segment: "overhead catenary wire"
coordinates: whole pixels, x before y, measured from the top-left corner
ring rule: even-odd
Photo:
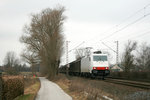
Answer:
[[[132,25],[146,17],[150,15],[150,13],[149,13],[145,15],[130,23],[118,30],[110,34],[110,35],[103,38],[100,40],[104,40],[104,39],[112,37],[114,35],[119,32]]]
[[[145,10],[148,9],[146,8],[150,6],[150,4],[147,4],[147,5],[137,11],[128,17],[126,18],[118,24],[116,25],[104,32],[102,33],[107,33],[117,27],[118,27],[126,21],[134,16],[139,13],[143,11],[144,9],[144,17],[145,15]],[[91,40],[96,39],[94,38],[90,39],[88,40]],[[119,33],[117,31],[112,33],[117,33],[115,32]],[[102,40],[104,40],[103,37]],[[96,35],[95,37],[97,37]],[[139,19],[140,19],[140,18],[139,17]],[[107,37],[108,37],[108,36],[107,35]],[[105,36],[105,38],[106,38],[106,37]]]
[[[74,50],[80,46],[84,43],[86,42],[84,41],[72,49],[68,51],[70,52],[67,53],[69,53],[73,50]]]
[[[117,52],[107,45],[103,42],[101,43],[103,44],[111,50],[116,53],[117,53]]]
[[[136,38],[141,36],[142,37],[149,34],[147,33],[150,31],[150,27],[148,28],[147,28],[143,30],[135,32],[128,34],[126,34],[126,36],[128,38],[124,38],[125,36],[124,36],[117,38],[118,41],[120,39],[121,42],[132,39],[132,38]],[[115,41],[109,40],[111,41],[102,41],[106,43],[111,43]],[[141,33],[142,33],[142,34],[141,35]]]
[[[117,25],[115,26],[120,26],[121,24],[134,16],[139,13],[143,11],[144,9],[144,14],[145,16],[145,12],[146,8],[150,6],[150,4],[149,4],[145,6],[134,13],[125,19]]]
[[[145,10],[148,9],[146,8],[150,6],[150,4],[149,4],[145,6],[141,9],[134,13],[130,16],[128,17],[120,23],[117,25],[115,25],[115,27],[113,27],[107,31],[103,33],[107,33],[116,27],[117,27],[121,25],[121,24],[134,16],[140,12],[144,10],[144,15],[143,16],[128,24],[114,32],[113,32],[107,36],[101,39],[101,41],[105,39],[107,39],[111,37],[121,31],[132,25],[146,17],[150,15],[150,13],[146,14],[145,15]],[[93,39],[94,38],[90,39],[86,40],[88,41],[84,41],[77,46],[70,50],[69,51],[70,53],[73,49],[74,50],[80,46],[84,43],[89,41]]]
[[[128,40],[133,39],[134,37],[134,39],[140,37],[142,37],[146,35],[150,35],[150,31],[146,31],[148,32],[145,32],[141,34],[134,36],[133,36],[129,38],[128,37]],[[126,41],[127,39],[125,40],[123,41]]]

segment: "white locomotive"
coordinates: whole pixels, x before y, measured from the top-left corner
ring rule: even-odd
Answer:
[[[88,56],[86,56],[82,58],[77,60],[70,63],[69,64],[69,74],[71,75],[84,76],[89,77],[93,77],[102,76],[103,79],[105,75],[106,76],[110,74],[109,67],[108,59],[108,55],[107,54],[103,54],[100,52],[95,52],[93,53],[92,53]],[[66,65],[61,68],[62,69],[66,69],[67,66]],[[61,71],[62,73],[62,70]]]
[[[105,76],[109,74],[110,73],[109,70],[108,58],[107,54],[98,54],[92,53],[89,57],[85,57],[81,59],[81,72],[84,73],[89,73],[94,75],[95,76]]]

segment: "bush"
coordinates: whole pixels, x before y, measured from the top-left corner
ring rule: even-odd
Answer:
[[[5,71],[8,75],[18,75],[19,74],[19,70],[18,72],[17,69],[13,67],[8,67],[10,68],[6,68]]]
[[[12,100],[18,96],[24,94],[24,82],[23,77],[19,76],[8,76],[6,77],[7,76],[3,77],[3,93],[2,100]]]

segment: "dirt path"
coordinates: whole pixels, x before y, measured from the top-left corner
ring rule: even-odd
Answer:
[[[52,82],[47,79],[43,78],[45,77],[41,77],[39,78],[41,83],[41,87],[37,95],[36,100],[72,100],[72,97],[71,97],[67,94],[56,84]]]

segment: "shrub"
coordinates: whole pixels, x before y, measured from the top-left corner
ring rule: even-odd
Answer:
[[[8,76],[6,77],[7,76],[3,77],[3,93],[2,100],[12,100],[18,96],[24,94],[24,82],[23,77],[19,76]]]

